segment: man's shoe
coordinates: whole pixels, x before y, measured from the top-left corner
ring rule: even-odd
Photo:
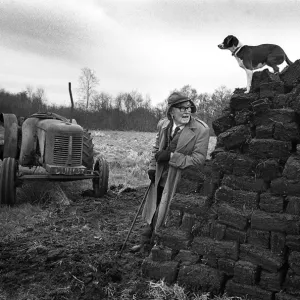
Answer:
[[[153,230],[151,226],[150,225],[146,225],[143,229],[143,230],[141,234],[141,235],[143,238],[147,238],[150,239],[152,235]]]

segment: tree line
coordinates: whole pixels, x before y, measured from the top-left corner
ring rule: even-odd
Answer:
[[[135,91],[119,93],[116,97],[104,92],[99,92],[95,89],[99,82],[95,74],[90,72],[90,69],[84,68],[79,79],[78,99],[75,103],[75,109],[72,117],[76,119],[77,123],[87,129],[102,130],[124,130],[147,131],[156,131],[156,127],[158,122],[161,118],[165,117],[167,105],[167,99],[154,106],[151,105],[151,100],[149,96],[144,97],[141,93]],[[25,90],[18,93],[11,93],[2,89],[0,91],[0,112],[5,113],[12,113],[20,117],[27,117],[37,112],[54,112],[67,118],[71,118],[71,111],[70,107],[47,104],[47,100],[45,95],[45,91],[41,88],[35,90],[31,87],[27,87]],[[188,84],[179,89],[175,89],[169,92],[177,91],[181,92],[193,100],[197,108],[196,116],[205,122],[210,126],[212,135],[214,134],[212,128],[212,122],[221,114],[223,109],[228,105],[232,92],[224,86],[217,88],[212,94],[206,93],[199,93]]]

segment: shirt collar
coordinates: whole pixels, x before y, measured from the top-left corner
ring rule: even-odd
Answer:
[[[176,127],[179,127],[181,131],[185,126],[185,124],[179,125],[178,126],[174,123],[176,122],[173,122],[172,133],[173,134],[175,130]]]

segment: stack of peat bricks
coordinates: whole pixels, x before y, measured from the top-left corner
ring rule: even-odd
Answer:
[[[173,200],[166,225],[159,233],[159,241],[152,249],[150,255],[142,262],[142,275],[158,280],[164,278],[167,283],[177,283],[191,291],[210,292],[215,295],[225,293],[230,296],[244,296],[248,299],[277,300],[293,300],[300,299],[300,149],[298,145],[300,141],[300,59],[277,75],[265,70],[254,73],[250,94],[246,94],[240,89],[236,89],[231,98],[229,107],[223,111],[223,115],[212,124],[217,138],[217,144],[212,156],[209,184],[211,188],[202,193],[184,194],[177,193]]]

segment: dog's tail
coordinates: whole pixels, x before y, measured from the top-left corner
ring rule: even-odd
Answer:
[[[293,62],[289,60],[289,59],[285,53],[285,60],[288,65],[291,65]]]

